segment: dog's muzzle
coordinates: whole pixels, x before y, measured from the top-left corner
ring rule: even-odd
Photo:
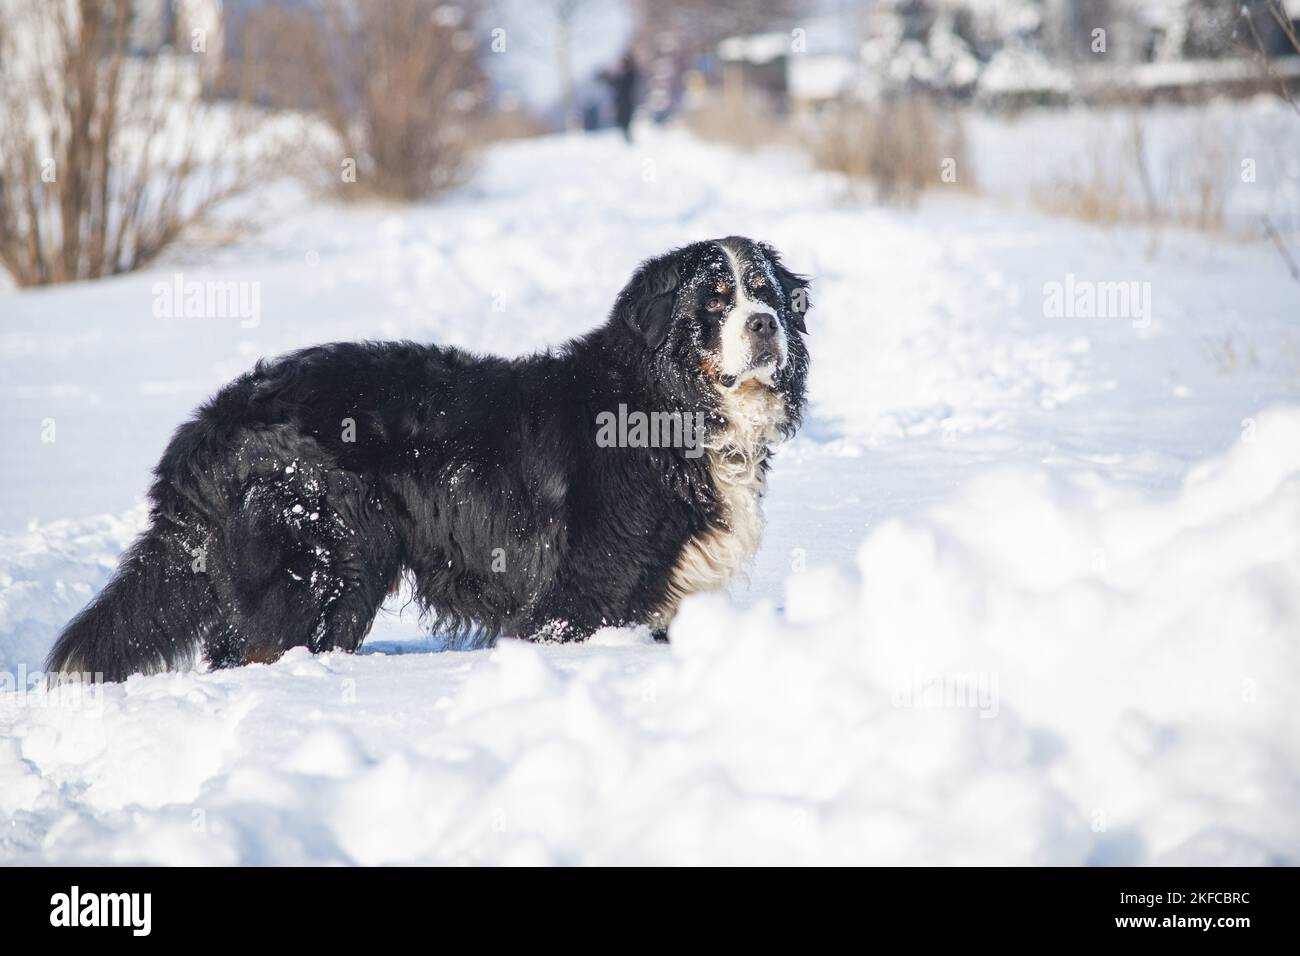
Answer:
[[[785,361],[784,347],[780,340],[778,320],[770,312],[755,312],[746,319],[744,327],[748,348],[750,369],[773,365],[779,368]]]

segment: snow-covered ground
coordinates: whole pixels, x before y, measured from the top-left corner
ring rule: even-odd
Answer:
[[[812,414],[802,434],[779,454],[768,498],[768,534],[748,585],[688,601],[665,647],[627,631],[605,631],[589,644],[447,651],[393,601],[359,656],[291,654],[272,666],[138,678],[72,699],[35,691],[0,693],[0,861],[209,863],[440,862],[1300,863],[1300,463],[1300,291],[1272,246],[1169,232],[1103,231],[957,196],[936,195],[914,213],[842,204],[838,185],[780,152],[743,157],[669,131],[629,149],[613,137],[536,139],[497,147],[474,185],[433,205],[395,210],[303,204],[269,230],[225,250],[122,278],[0,297],[0,679],[21,687],[63,624],[102,584],[144,517],[140,499],[168,433],[199,400],[258,358],[317,341],[402,336],[512,355],[558,342],[598,323],[637,260],[695,239],[742,233],[775,242],[791,265],[814,276]],[[217,318],[158,318],[153,307],[176,278],[239,283],[259,307]],[[1084,317],[1076,295],[1132,281],[1131,298],[1110,317]]]

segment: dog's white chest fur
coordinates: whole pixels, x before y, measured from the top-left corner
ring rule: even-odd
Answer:
[[[686,595],[701,591],[719,591],[747,568],[757,552],[764,523],[761,501],[765,485],[765,470],[761,466],[771,447],[779,441],[785,417],[784,403],[774,391],[753,381],[721,393],[728,426],[705,444],[705,453],[714,487],[723,510],[723,525],[687,541],[669,577],[668,593],[656,617],[666,624]]]

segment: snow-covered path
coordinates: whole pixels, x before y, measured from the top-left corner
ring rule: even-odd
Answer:
[[[779,153],[746,158],[667,132],[632,150],[612,138],[534,140],[499,147],[474,185],[433,206],[396,210],[303,206],[266,232],[193,265],[179,258],[142,275],[38,292],[0,293],[0,595],[0,666],[12,683],[37,666],[57,630],[102,583],[144,515],[138,502],[166,436],[196,402],[260,356],[335,338],[413,337],[508,354],[551,345],[598,323],[637,260],[695,239],[742,232],[777,244],[791,266],[814,276],[812,415],[805,432],[780,454],[768,499],[769,531],[749,585],[688,603],[666,648],[610,631],[591,645],[442,652],[395,603],[358,657],[292,655],[273,666],[135,679],[79,702],[0,692],[0,861],[200,862],[684,862],[769,860],[859,862],[1300,862],[1300,718],[1292,701],[1300,660],[1300,293],[1270,248],[1188,236],[1098,231],[959,197],[938,197],[914,213],[844,204],[837,184]],[[175,277],[257,283],[258,320],[155,318],[153,289]],[[1114,318],[1051,318],[1044,286],[1137,281],[1133,312]]]

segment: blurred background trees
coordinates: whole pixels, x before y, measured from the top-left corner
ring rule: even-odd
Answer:
[[[937,185],[975,186],[966,127],[993,118],[1078,107],[1098,114],[1127,109],[1122,134],[1076,146],[1084,163],[1061,188],[1088,197],[1074,213],[1099,220],[1153,215],[1212,229],[1227,176],[1209,138],[1165,145],[1166,156],[1155,159],[1145,117],[1150,107],[1265,95],[1292,99],[1300,78],[1296,0],[874,0],[24,0],[0,0],[0,264],[21,286],[91,278],[146,266],[178,240],[221,231],[230,199],[290,175],[325,195],[403,202],[426,201],[471,176],[480,147],[499,138],[610,125],[615,119],[602,73],[631,55],[637,66],[637,123],[688,125],[696,134],[748,149],[778,145],[806,151],[814,164],[843,176],[850,193],[907,205]]]
[[[195,3],[173,7],[166,28],[185,43],[160,47],[154,40],[163,23],[153,23],[129,0],[78,0],[74,2],[4,0],[0,8],[0,262],[19,285],[47,284],[120,273],[146,265],[222,202],[249,187],[263,167],[270,140],[253,137],[253,114],[238,108],[215,108],[210,98],[214,62],[204,56],[219,40],[219,20]]]
[[[312,4],[255,4],[238,20],[239,50],[226,64],[235,85],[246,76],[254,76],[259,100],[278,109],[305,109],[322,120],[333,137],[326,156],[319,155],[318,181],[341,187],[342,195],[364,194],[409,201],[427,198],[464,180],[474,144],[469,129],[484,105],[484,80],[472,7],[424,0],[323,0]]]

